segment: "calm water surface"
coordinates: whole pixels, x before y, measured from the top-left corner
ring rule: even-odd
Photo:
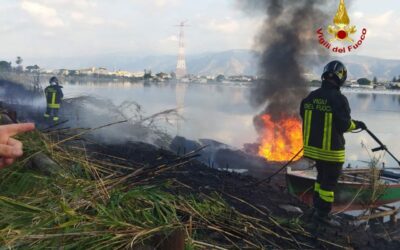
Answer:
[[[125,101],[133,101],[139,103],[148,115],[172,108],[178,108],[184,120],[168,129],[171,135],[181,135],[191,139],[210,138],[241,148],[244,143],[251,143],[256,141],[257,136],[252,123],[253,116],[260,111],[249,105],[248,99],[250,87],[243,85],[172,84],[154,85],[147,86],[141,83],[119,83],[114,82],[106,84],[95,84],[91,83],[75,84],[66,83],[63,90],[67,98],[82,95],[91,95],[111,100],[114,104],[118,105]],[[350,103],[353,119],[364,121],[372,132],[376,134],[388,147],[396,155],[400,156],[400,92],[386,91],[343,90]],[[378,145],[363,131],[357,134],[346,134],[347,149],[347,163],[362,166],[373,157],[378,157],[389,166],[396,166],[395,162],[383,153],[371,153],[365,148],[372,148]]]

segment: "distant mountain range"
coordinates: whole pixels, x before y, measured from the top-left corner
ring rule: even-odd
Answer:
[[[124,54],[111,54],[85,58],[51,59],[40,59],[36,61],[39,66],[47,68],[69,68],[104,67],[113,70],[117,69],[133,71],[141,71],[145,69],[150,69],[154,72],[170,72],[175,70],[177,56],[169,55],[139,57],[131,57]],[[248,75],[257,75],[257,53],[251,50],[229,50],[230,51],[204,53],[195,55],[188,55],[186,59],[187,63],[188,72],[193,74],[212,75],[224,74],[225,75],[237,75],[241,74]],[[349,55],[338,58],[348,66],[349,76],[353,79],[363,77],[371,78],[375,76],[379,79],[391,80],[394,76],[398,77],[400,74],[400,60],[392,60],[363,56]],[[317,78],[325,62],[308,69],[308,73],[313,74]]]
[[[378,79],[387,80],[392,80],[395,76],[397,79],[400,74],[400,60],[395,60],[376,58],[375,57],[361,56],[349,55],[351,56],[346,56],[340,59],[345,63],[348,68],[348,71],[351,77],[356,78],[363,77],[367,77],[372,79],[375,75]]]
[[[25,60],[27,63],[36,64],[43,68],[58,69],[64,68],[71,69],[77,69],[93,67],[104,67],[110,70],[118,70],[141,71],[145,69],[155,72],[168,72],[175,71],[176,66],[177,56],[173,55],[166,55],[139,57],[126,56],[128,54],[109,54],[91,57],[81,58],[42,58]],[[213,53],[206,53],[194,55],[187,55],[186,61],[188,72],[193,74],[212,75],[222,74],[227,75],[247,74],[252,75],[256,75],[257,62],[254,51],[248,50],[230,50],[226,51]]]

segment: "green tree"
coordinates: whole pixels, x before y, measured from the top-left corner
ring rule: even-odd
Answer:
[[[16,63],[18,65],[22,64],[23,60],[20,56],[17,56]]]
[[[151,79],[152,72],[150,71],[152,70],[146,71],[148,70],[144,70],[144,80],[148,80]]]
[[[16,70],[18,71],[16,72],[22,72],[23,70],[22,64],[23,60],[20,56],[17,56],[15,63],[17,64]]]
[[[378,82],[378,80],[376,76],[373,78],[373,84],[377,84]]]
[[[32,66],[27,66],[26,69],[27,71],[32,72],[36,72],[40,70],[40,67],[38,65],[34,65]]]
[[[11,62],[1,61],[0,62],[0,72],[4,72],[11,71],[12,67],[11,66]]]
[[[159,78],[163,79],[167,77],[169,75],[167,73],[161,72],[159,73],[158,73],[155,75]]]
[[[225,76],[221,74],[216,77],[216,81],[221,82],[225,80]]]
[[[361,78],[357,80],[357,83],[360,85],[370,85],[371,83],[371,81],[369,79],[365,78]]]

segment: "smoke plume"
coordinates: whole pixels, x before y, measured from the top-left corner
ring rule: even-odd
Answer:
[[[315,33],[319,27],[326,27],[326,25],[334,16],[330,17],[326,14],[327,6],[326,1],[320,0],[250,0],[244,1],[237,1],[237,6],[247,13],[254,13],[262,11],[264,16],[264,21],[258,33],[255,38],[255,50],[260,52],[258,70],[258,74],[260,78],[252,92],[251,97],[251,104],[256,107],[266,106],[262,114],[269,113],[274,120],[280,120],[282,116],[297,115],[298,113],[300,101],[306,96],[307,92],[305,74],[307,70],[328,59],[328,51],[320,46],[318,44]],[[336,8],[330,3],[329,9],[331,13]],[[255,120],[257,126],[257,117]]]

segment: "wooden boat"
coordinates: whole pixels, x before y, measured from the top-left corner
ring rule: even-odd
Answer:
[[[368,208],[375,208],[383,205],[400,201],[400,168],[396,169],[344,169],[337,186],[335,193],[335,199],[333,207],[333,211],[343,211],[360,210]],[[288,166],[286,176],[286,180],[288,192],[298,197],[304,202],[310,205],[312,204],[313,191],[317,173],[315,169],[301,170],[293,170]]]

